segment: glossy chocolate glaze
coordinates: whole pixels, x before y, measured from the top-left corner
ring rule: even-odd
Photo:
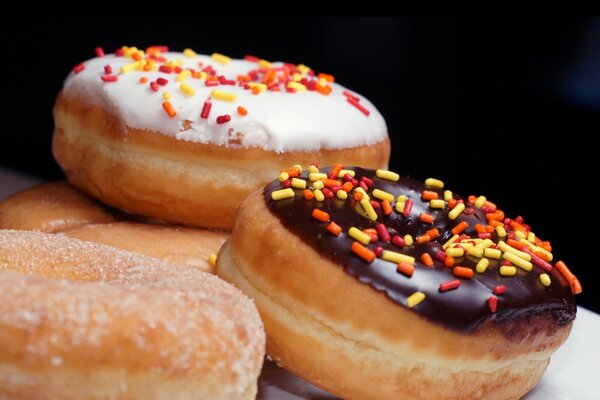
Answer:
[[[574,320],[576,311],[575,300],[568,283],[556,268],[549,272],[552,282],[548,288],[539,282],[539,274],[546,272],[536,265],[530,273],[517,267],[517,275],[513,277],[504,277],[499,274],[500,261],[490,259],[490,265],[484,274],[475,273],[472,279],[454,277],[452,270],[434,258],[434,267],[427,267],[420,262],[421,253],[427,252],[433,256],[452,235],[451,229],[463,220],[469,223],[469,228],[463,233],[476,238],[475,223],[487,224],[484,212],[475,208],[470,216],[463,212],[454,222],[448,218],[448,209],[433,210],[429,206],[429,202],[421,200],[421,192],[425,189],[438,192],[439,198],[443,199],[443,190],[432,189],[417,181],[406,178],[393,182],[377,178],[374,171],[355,167],[345,167],[355,171],[357,180],[364,175],[374,181],[369,193],[376,188],[397,196],[404,194],[415,202],[409,217],[405,218],[395,211],[389,216],[384,215],[381,208],[376,209],[378,216],[376,223],[355,211],[356,201],[349,196],[347,200],[326,199],[322,202],[304,199],[302,190],[294,189],[296,197],[277,201],[271,200],[271,192],[282,188],[281,182],[275,181],[266,186],[263,193],[267,207],[281,222],[289,230],[322,255],[341,267],[360,282],[384,293],[390,299],[403,307],[407,297],[417,291],[425,293],[427,299],[410,310],[431,321],[460,332],[473,332],[487,319],[500,323],[517,318],[546,314],[558,324],[564,324]],[[377,223],[385,223],[392,236],[397,232],[402,236],[409,234],[415,238],[434,228],[439,228],[440,236],[434,241],[402,248],[380,241],[367,245],[372,250],[377,246],[416,257],[414,274],[410,278],[397,272],[397,264],[378,258],[370,264],[350,251],[353,239],[345,234],[352,225],[360,229],[375,228]],[[327,223],[317,221],[311,216],[313,208],[318,208],[330,214],[330,219],[342,227],[343,233],[336,237],[326,230]],[[506,293],[498,296],[497,313],[491,313],[487,301],[497,285],[506,285]],[[445,292],[438,291],[440,284],[459,278],[462,284],[458,289]],[[474,269],[478,259],[470,256],[457,260],[456,264]],[[419,219],[420,212],[434,215],[434,224],[423,224]],[[308,181],[306,170],[301,177]],[[492,240],[497,243],[498,238],[494,236]]]

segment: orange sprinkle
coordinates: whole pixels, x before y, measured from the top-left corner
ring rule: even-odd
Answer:
[[[486,231],[482,224],[476,224],[474,228],[477,233],[485,233]]]
[[[256,86],[255,86],[251,88],[251,91],[253,95],[258,95],[260,93],[260,89]]]
[[[352,244],[351,250],[357,255],[365,260],[370,263],[374,260],[376,256],[374,252],[371,251],[367,248],[358,242],[354,241]]]
[[[424,234],[424,235],[417,237],[416,241],[417,241],[418,244],[420,244],[428,242],[432,239],[431,238],[428,234]]]
[[[343,184],[342,187],[343,190],[348,193],[349,192],[353,189],[353,186],[351,182],[347,182]]]
[[[453,267],[455,262],[455,261],[454,257],[450,256],[446,256],[444,260],[444,263],[446,267]]]
[[[497,226],[502,226],[504,225],[502,221],[494,220],[489,220],[489,224],[494,228]]]
[[[421,196],[423,200],[427,200],[427,201],[431,200],[438,199],[439,196],[437,192],[435,192],[427,190],[423,190]]]
[[[578,279],[575,276],[569,269],[565,264],[563,261],[558,261],[555,265],[555,266],[567,281],[571,283]]]
[[[335,163],[331,169],[330,174],[332,174],[336,176],[337,177],[339,173],[343,168],[343,167],[341,164],[337,163],[336,164]]]
[[[247,109],[241,106],[238,106],[237,109],[238,114],[243,115],[241,116],[246,116],[248,113]]]
[[[314,193],[309,189],[305,189],[303,193],[304,197],[306,200],[310,200],[314,199]]]
[[[484,204],[484,206],[494,210],[498,209],[497,208],[496,204],[488,200],[486,200]]]
[[[321,179],[326,187],[342,186],[340,185],[342,185],[341,181],[330,179]]]
[[[491,225],[487,225],[484,227],[486,232],[489,233],[493,233],[494,231],[494,227]]]
[[[453,228],[451,232],[452,232],[453,235],[456,235],[461,233],[469,227],[469,225],[467,222],[463,221],[462,221]]]
[[[355,200],[359,201],[363,199],[363,194],[360,192],[355,192],[353,196],[354,200]]]
[[[545,261],[549,262],[550,261],[548,255],[545,253],[539,251],[535,251],[534,254],[539,257]]]
[[[330,86],[326,85],[317,84],[316,87],[316,91],[324,95],[328,95],[332,92],[332,88]]]
[[[403,274],[409,277],[412,277],[413,273],[414,273],[415,267],[412,265],[404,261],[400,261],[397,266],[397,270]]]
[[[458,200],[454,199],[451,199],[447,201],[448,205],[449,210],[450,209],[453,209],[456,205],[457,203],[458,205]]]
[[[469,195],[467,201],[470,204],[476,203],[475,202],[477,199],[477,197],[473,195]]]
[[[460,277],[466,278],[470,278],[474,275],[474,271],[470,268],[458,266],[455,266],[453,270],[454,275]]]
[[[148,78],[146,77],[140,77],[139,82],[143,84],[147,82],[148,82]]]
[[[322,222],[325,222],[329,220],[329,214],[319,209],[315,208],[312,213],[312,217]]]
[[[438,231],[437,227],[426,232],[426,236],[427,234],[432,240],[436,238],[440,235],[439,233],[439,229]]]
[[[573,294],[575,295],[581,293],[582,291],[582,287],[578,279],[576,277],[575,280],[569,283]]]
[[[369,235],[377,235],[377,233],[376,229],[372,228],[366,228],[361,231]]]
[[[552,247],[548,241],[543,241],[538,244],[538,246],[549,252],[552,252]]]
[[[523,251],[526,249],[530,248],[529,247],[523,243],[520,242],[513,239],[508,239],[506,243],[510,246],[518,250]]]
[[[333,75],[325,73],[319,73],[317,76],[320,80],[321,78],[325,79],[327,82],[331,83],[335,81],[335,79]]]
[[[434,219],[432,215],[424,213],[420,213],[419,218],[423,223],[433,224],[433,219]]]
[[[330,222],[327,227],[326,229],[332,234],[335,236],[340,236],[338,235],[342,232],[342,228],[334,222]]]
[[[170,102],[166,101],[162,103],[163,108],[169,117],[174,117],[176,116],[176,112],[174,108]]]
[[[504,211],[498,210],[492,213],[488,213],[485,215],[489,222],[490,220],[503,221],[505,217]]]
[[[389,201],[384,199],[383,201],[382,199],[382,206],[384,214],[384,215],[388,215],[392,214],[393,211],[391,205]]]
[[[283,172],[287,172],[290,178],[294,177],[298,177],[301,173],[302,171],[297,167],[295,166],[290,168]]]
[[[528,231],[524,226],[520,224],[515,221],[511,221],[510,224],[511,228],[513,228],[513,230],[520,230],[524,232],[528,232]]]
[[[427,253],[423,253],[421,256],[421,261],[424,265],[429,266],[433,266],[434,264],[432,257]]]
[[[133,53],[132,55],[132,59],[135,61],[139,61],[141,59],[141,55],[138,53]]]

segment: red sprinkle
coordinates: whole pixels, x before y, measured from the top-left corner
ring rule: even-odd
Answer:
[[[258,63],[260,62],[260,58],[252,55],[245,55],[244,58],[244,60],[252,62]]]
[[[334,193],[328,188],[324,188],[323,187],[322,192],[326,198],[330,199],[334,197]]]
[[[223,124],[228,122],[231,120],[231,116],[229,114],[225,114],[225,115],[218,116],[216,120],[217,124]]]
[[[344,90],[343,93],[343,95],[347,97],[348,99],[352,99],[356,101],[357,102],[361,101],[360,100],[359,98],[353,95],[353,94],[346,90]]]
[[[461,284],[461,281],[457,279],[451,281],[443,283],[439,285],[439,291],[441,292],[445,292],[451,290],[457,289]]]
[[[158,85],[165,86],[168,82],[168,80],[164,78],[160,77],[156,79],[156,81]]]
[[[159,71],[164,73],[168,73],[169,74],[173,72],[173,68],[170,67],[165,65],[161,65],[159,68]]]
[[[366,182],[361,181],[360,183],[359,181],[359,187],[360,187],[366,192],[368,192],[368,186],[364,183]]]
[[[369,187],[371,187],[373,183],[373,181],[367,177],[366,176],[362,176],[364,177],[361,177],[361,182],[363,182]]]
[[[407,201],[406,201],[403,213],[402,212],[403,217],[408,217],[412,209],[414,201],[411,199],[407,199]]]
[[[209,97],[209,99],[205,101],[201,112],[201,118],[206,119],[208,118],[212,107],[212,103]]]
[[[370,203],[374,209],[376,209],[380,208],[380,204],[376,201],[374,200],[370,200]]]
[[[374,252],[378,258],[381,254],[382,254],[384,249],[382,248],[384,247],[378,246],[374,248]]]
[[[548,272],[549,272],[553,270],[553,266],[546,261],[542,259],[542,258],[535,254],[527,247],[522,250],[531,255],[532,261],[533,263]]]
[[[406,242],[405,241],[401,236],[397,235],[395,235],[391,240],[392,244],[393,244],[398,247],[404,247],[406,246]]]
[[[82,71],[85,67],[84,63],[79,63],[73,67],[73,72],[77,73],[76,74]]]
[[[153,82],[150,82],[150,86],[153,91],[157,92],[159,90],[159,86],[155,81],[151,81]]]
[[[111,66],[107,64],[104,68],[105,74],[112,74],[112,68]]]
[[[440,261],[444,262],[446,258],[446,254],[445,254],[444,250],[438,250],[434,255],[435,258]]]
[[[286,188],[291,188],[291,181],[290,179],[286,179],[286,180],[282,182],[283,187]]]
[[[506,286],[504,285],[499,285],[494,288],[493,293],[497,295],[501,295],[505,293],[506,291]]]
[[[391,238],[386,226],[380,223],[376,225],[376,229],[380,240],[384,242],[390,242]]]
[[[351,104],[360,111],[366,116],[368,116],[370,115],[370,111],[360,104],[356,98],[352,97],[348,97],[347,99],[350,104]]]
[[[497,311],[497,307],[498,301],[497,297],[493,296],[489,297],[487,302],[488,304],[488,306],[491,312],[494,313]]]
[[[96,47],[95,50],[96,57],[104,57],[105,53],[102,47]]]
[[[118,79],[118,77],[114,75],[102,75],[101,78],[102,81],[107,82],[116,82]]]

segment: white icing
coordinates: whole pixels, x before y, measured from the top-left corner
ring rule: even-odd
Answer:
[[[282,84],[282,92],[266,91],[256,95],[238,85],[222,85],[207,88],[203,79],[188,78],[184,82],[196,90],[195,96],[187,96],[181,89],[175,73],[168,74],[157,71],[133,71],[121,74],[121,67],[132,62],[130,58],[107,55],[84,62],[85,68],[79,73],[72,72],[66,79],[63,90],[65,97],[79,96],[94,104],[104,106],[121,118],[128,127],[151,130],[186,141],[230,146],[259,147],[277,152],[292,151],[312,151],[324,148],[343,148],[375,143],[387,138],[387,128],[383,117],[369,100],[352,92],[360,100],[360,104],[370,111],[370,115],[366,116],[351,104],[342,93],[346,89],[337,83],[331,84],[332,92],[327,96],[313,90],[287,94]],[[210,56],[200,55],[189,59],[181,53],[163,53],[168,60],[183,60],[182,68],[193,68],[200,71],[199,62],[213,67],[218,74],[234,80],[239,76],[259,67],[256,63],[244,60],[233,60],[227,65],[216,63]],[[209,98],[213,88],[238,95],[233,103],[212,98],[212,109],[208,119],[201,119],[200,114],[205,100]],[[173,96],[169,100],[178,114],[172,118],[167,115],[162,106],[165,90]],[[114,75],[118,76],[118,82],[103,82],[100,77],[105,74],[104,65],[111,65]],[[148,84],[160,77],[168,79],[168,83],[155,93]],[[224,124],[216,124],[216,117],[225,114],[231,115],[231,121]],[[240,116],[237,111],[237,106],[242,106],[248,110],[247,116]],[[149,79],[144,85],[139,81],[142,76]],[[242,142],[233,140],[239,132]],[[283,63],[273,63],[275,68]],[[185,121],[191,121],[191,127]]]

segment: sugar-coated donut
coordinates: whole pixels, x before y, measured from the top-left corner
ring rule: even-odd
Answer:
[[[54,182],[37,185],[14,194],[0,203],[0,229],[32,230],[51,233],[62,233],[78,239],[105,244],[146,256],[160,259],[173,264],[197,268],[206,272],[214,272],[214,266],[209,263],[209,257],[218,250],[229,234],[223,231],[192,228],[159,223],[149,223],[143,219],[110,209],[95,201],[65,182]]]
[[[0,398],[97,399],[255,399],[258,378],[263,363],[265,338],[261,321],[253,303],[235,288],[212,275],[189,268],[178,267],[106,246],[39,232],[0,230]]]
[[[537,238],[521,218],[511,219],[483,196],[462,198],[443,188],[443,182],[430,178],[424,184],[385,170],[372,170],[334,165],[335,171],[313,167],[297,175],[294,187],[286,189],[278,179],[246,199],[240,208],[233,232],[220,251],[217,262],[217,275],[231,282],[255,300],[267,331],[267,352],[284,367],[316,385],[348,399],[519,399],[539,381],[553,352],[566,340],[576,314],[575,295],[582,287],[563,262],[552,260],[550,244]]]
[[[219,54],[200,55],[188,49],[182,53],[168,52],[164,47],[154,47],[143,51],[133,47],[122,47],[113,55],[101,55],[76,66],[66,80],[54,108],[55,130],[53,140],[53,153],[71,183],[105,203],[133,213],[198,226],[231,229],[238,206],[247,195],[268,182],[274,173],[293,162],[318,161],[332,164],[335,160],[377,168],[387,167],[390,149],[385,121],[374,105],[365,98],[340,86],[330,74],[316,74],[302,64],[272,63],[249,56],[242,60],[234,60]]]

